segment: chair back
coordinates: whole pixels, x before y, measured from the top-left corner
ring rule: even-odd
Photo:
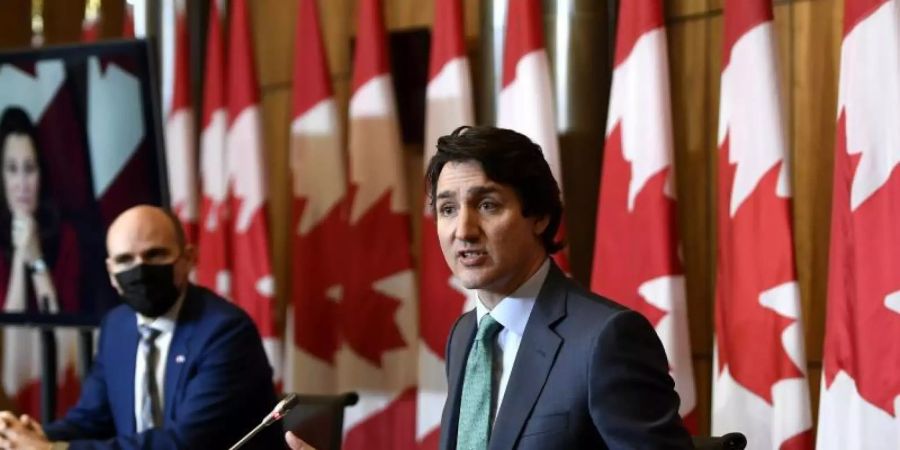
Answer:
[[[744,450],[747,444],[747,438],[741,433],[734,432],[716,437],[693,437],[694,446],[696,450]]]
[[[356,392],[348,392],[343,394],[327,395],[305,395],[297,394],[297,405],[286,414],[283,420],[283,431],[290,431],[318,450],[340,450],[342,443],[344,409],[357,403],[359,398]]]

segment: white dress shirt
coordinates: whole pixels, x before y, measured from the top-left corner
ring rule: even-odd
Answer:
[[[154,319],[136,313],[138,329],[145,324],[161,332],[154,340],[154,345],[158,351],[158,358],[155,373],[159,396],[157,400],[160,411],[164,411],[165,386],[164,382],[167,359],[178,316],[186,294],[186,290],[165,314]],[[139,341],[135,348],[136,358],[134,381],[134,411],[136,422],[140,422],[143,403],[143,397],[141,389],[141,381],[146,370],[146,362],[139,353]]]
[[[482,318],[489,313],[503,328],[497,335],[493,353],[493,369],[492,392],[495,398],[493,414],[495,418],[503,399],[505,391],[527,323],[540,290],[549,272],[550,264],[548,258],[533,275],[510,295],[504,298],[491,310],[484,305],[480,298],[475,302],[476,316],[479,325]]]

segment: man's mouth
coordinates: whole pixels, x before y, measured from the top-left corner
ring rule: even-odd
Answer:
[[[481,264],[486,261],[487,257],[487,252],[480,250],[464,250],[457,253],[459,259],[462,264],[468,266],[477,265]]]

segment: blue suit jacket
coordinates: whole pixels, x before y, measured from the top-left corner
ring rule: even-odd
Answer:
[[[567,278],[556,266],[552,265],[527,323],[501,405],[494,421],[489,443],[489,450],[658,449],[693,449],[692,442],[678,414],[679,399],[674,389],[663,347],[650,324],[642,315],[585,290]],[[477,328],[475,311],[462,315],[454,326],[447,347],[448,398],[443,413],[440,446],[442,450],[455,450],[460,401],[466,361]]]
[[[134,370],[139,335],[134,310],[122,304],[109,312],[102,322],[98,351],[89,375],[84,382],[79,402],[60,420],[45,426],[44,431],[52,441],[70,441],[70,449],[226,449],[257,424],[269,412],[276,402],[271,369],[265,355],[257,329],[244,311],[206,289],[190,285],[173,334],[165,368],[163,426],[140,433],[135,432],[134,395]],[[272,449],[284,448],[277,426],[257,436],[246,448]]]

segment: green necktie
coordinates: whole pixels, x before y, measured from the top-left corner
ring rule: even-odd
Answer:
[[[467,360],[460,407],[456,450],[486,450],[488,446],[491,424],[493,347],[494,339],[502,327],[491,315],[487,314],[481,319],[478,330]]]

